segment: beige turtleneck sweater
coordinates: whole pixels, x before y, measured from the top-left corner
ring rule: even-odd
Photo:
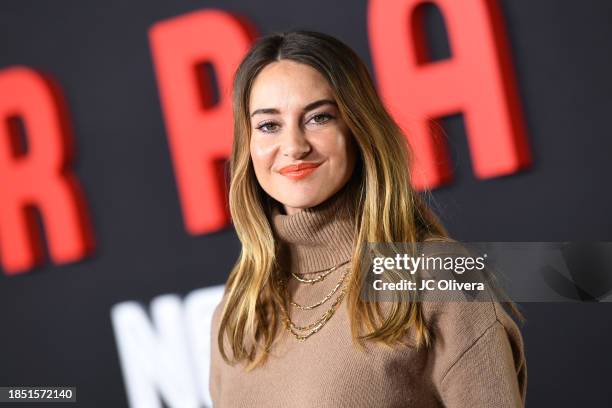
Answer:
[[[220,316],[225,296],[213,314],[210,389],[214,407],[331,407],[521,407],[525,403],[527,374],[522,338],[517,326],[499,304],[478,302],[424,302],[424,316],[435,338],[432,348],[417,350],[407,347],[391,348],[369,343],[366,354],[358,350],[352,343],[349,318],[344,301],[322,329],[303,342],[297,340],[284,329],[278,337],[264,366],[245,372],[241,364],[230,366],[221,357],[217,344]],[[339,193],[320,205],[292,215],[284,215],[277,208],[272,212],[271,225],[277,238],[286,245],[286,266],[295,272],[315,276],[317,272],[351,259],[353,240],[353,228],[348,195]],[[319,301],[333,289],[349,264],[332,272],[325,280],[313,285],[303,284],[292,278],[289,287],[293,300],[299,304],[310,305]],[[290,309],[291,318],[298,325],[307,325],[327,311],[334,297],[313,310]],[[231,349],[226,346],[226,350],[231,356]]]

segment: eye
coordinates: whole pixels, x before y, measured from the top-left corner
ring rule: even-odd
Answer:
[[[277,123],[273,122],[264,122],[255,128],[265,133],[272,133],[278,130],[279,126]]]
[[[315,115],[308,121],[317,124],[323,124],[327,122],[332,119],[333,119],[333,116],[327,113],[320,113]]]

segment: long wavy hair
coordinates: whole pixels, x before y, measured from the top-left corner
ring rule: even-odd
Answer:
[[[257,181],[249,151],[251,131],[248,102],[254,79],[265,66],[278,60],[290,60],[310,66],[323,75],[331,87],[341,115],[350,130],[358,148],[358,157],[352,180],[356,187],[355,242],[351,265],[352,270],[346,300],[354,343],[361,349],[363,340],[370,340],[390,345],[397,344],[407,331],[412,328],[417,348],[431,343],[431,334],[425,322],[421,303],[414,301],[395,302],[388,312],[383,314],[377,302],[362,302],[359,295],[363,281],[359,264],[365,242],[417,242],[427,237],[448,237],[448,233],[417,192],[413,190],[408,169],[412,159],[406,136],[383,106],[367,68],[355,52],[339,40],[321,33],[306,31],[292,31],[263,37],[254,44],[236,71],[233,86],[234,138],[230,164],[229,206],[234,227],[242,244],[241,253],[227,280],[224,296],[226,300],[222,313],[217,340],[222,357],[227,362],[244,362],[248,371],[264,363],[281,324],[280,306],[285,300],[277,279],[284,275],[279,260],[279,245],[275,240],[270,223],[270,198]],[[224,336],[228,341],[233,355],[231,360],[224,348]]]

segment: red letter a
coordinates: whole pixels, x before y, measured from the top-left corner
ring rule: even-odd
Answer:
[[[369,7],[369,32],[372,56],[380,92],[388,109],[406,133],[415,156],[411,169],[414,187],[419,189],[436,187],[450,179],[450,169],[444,148],[436,143],[428,125],[428,120],[463,111],[474,172],[478,178],[490,178],[515,172],[529,164],[530,159],[525,134],[523,121],[498,7],[493,0],[438,0],[425,2],[421,0],[371,0]],[[423,60],[424,38],[420,11],[425,3],[432,3],[439,7],[446,23],[452,59],[429,63]]]

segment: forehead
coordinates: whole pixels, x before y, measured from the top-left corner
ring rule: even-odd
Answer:
[[[307,104],[316,100],[324,98],[334,99],[332,89],[325,77],[315,69],[307,65],[288,60],[281,60],[269,64],[262,69],[253,82],[249,99],[249,111],[262,108],[293,109],[298,109]]]

